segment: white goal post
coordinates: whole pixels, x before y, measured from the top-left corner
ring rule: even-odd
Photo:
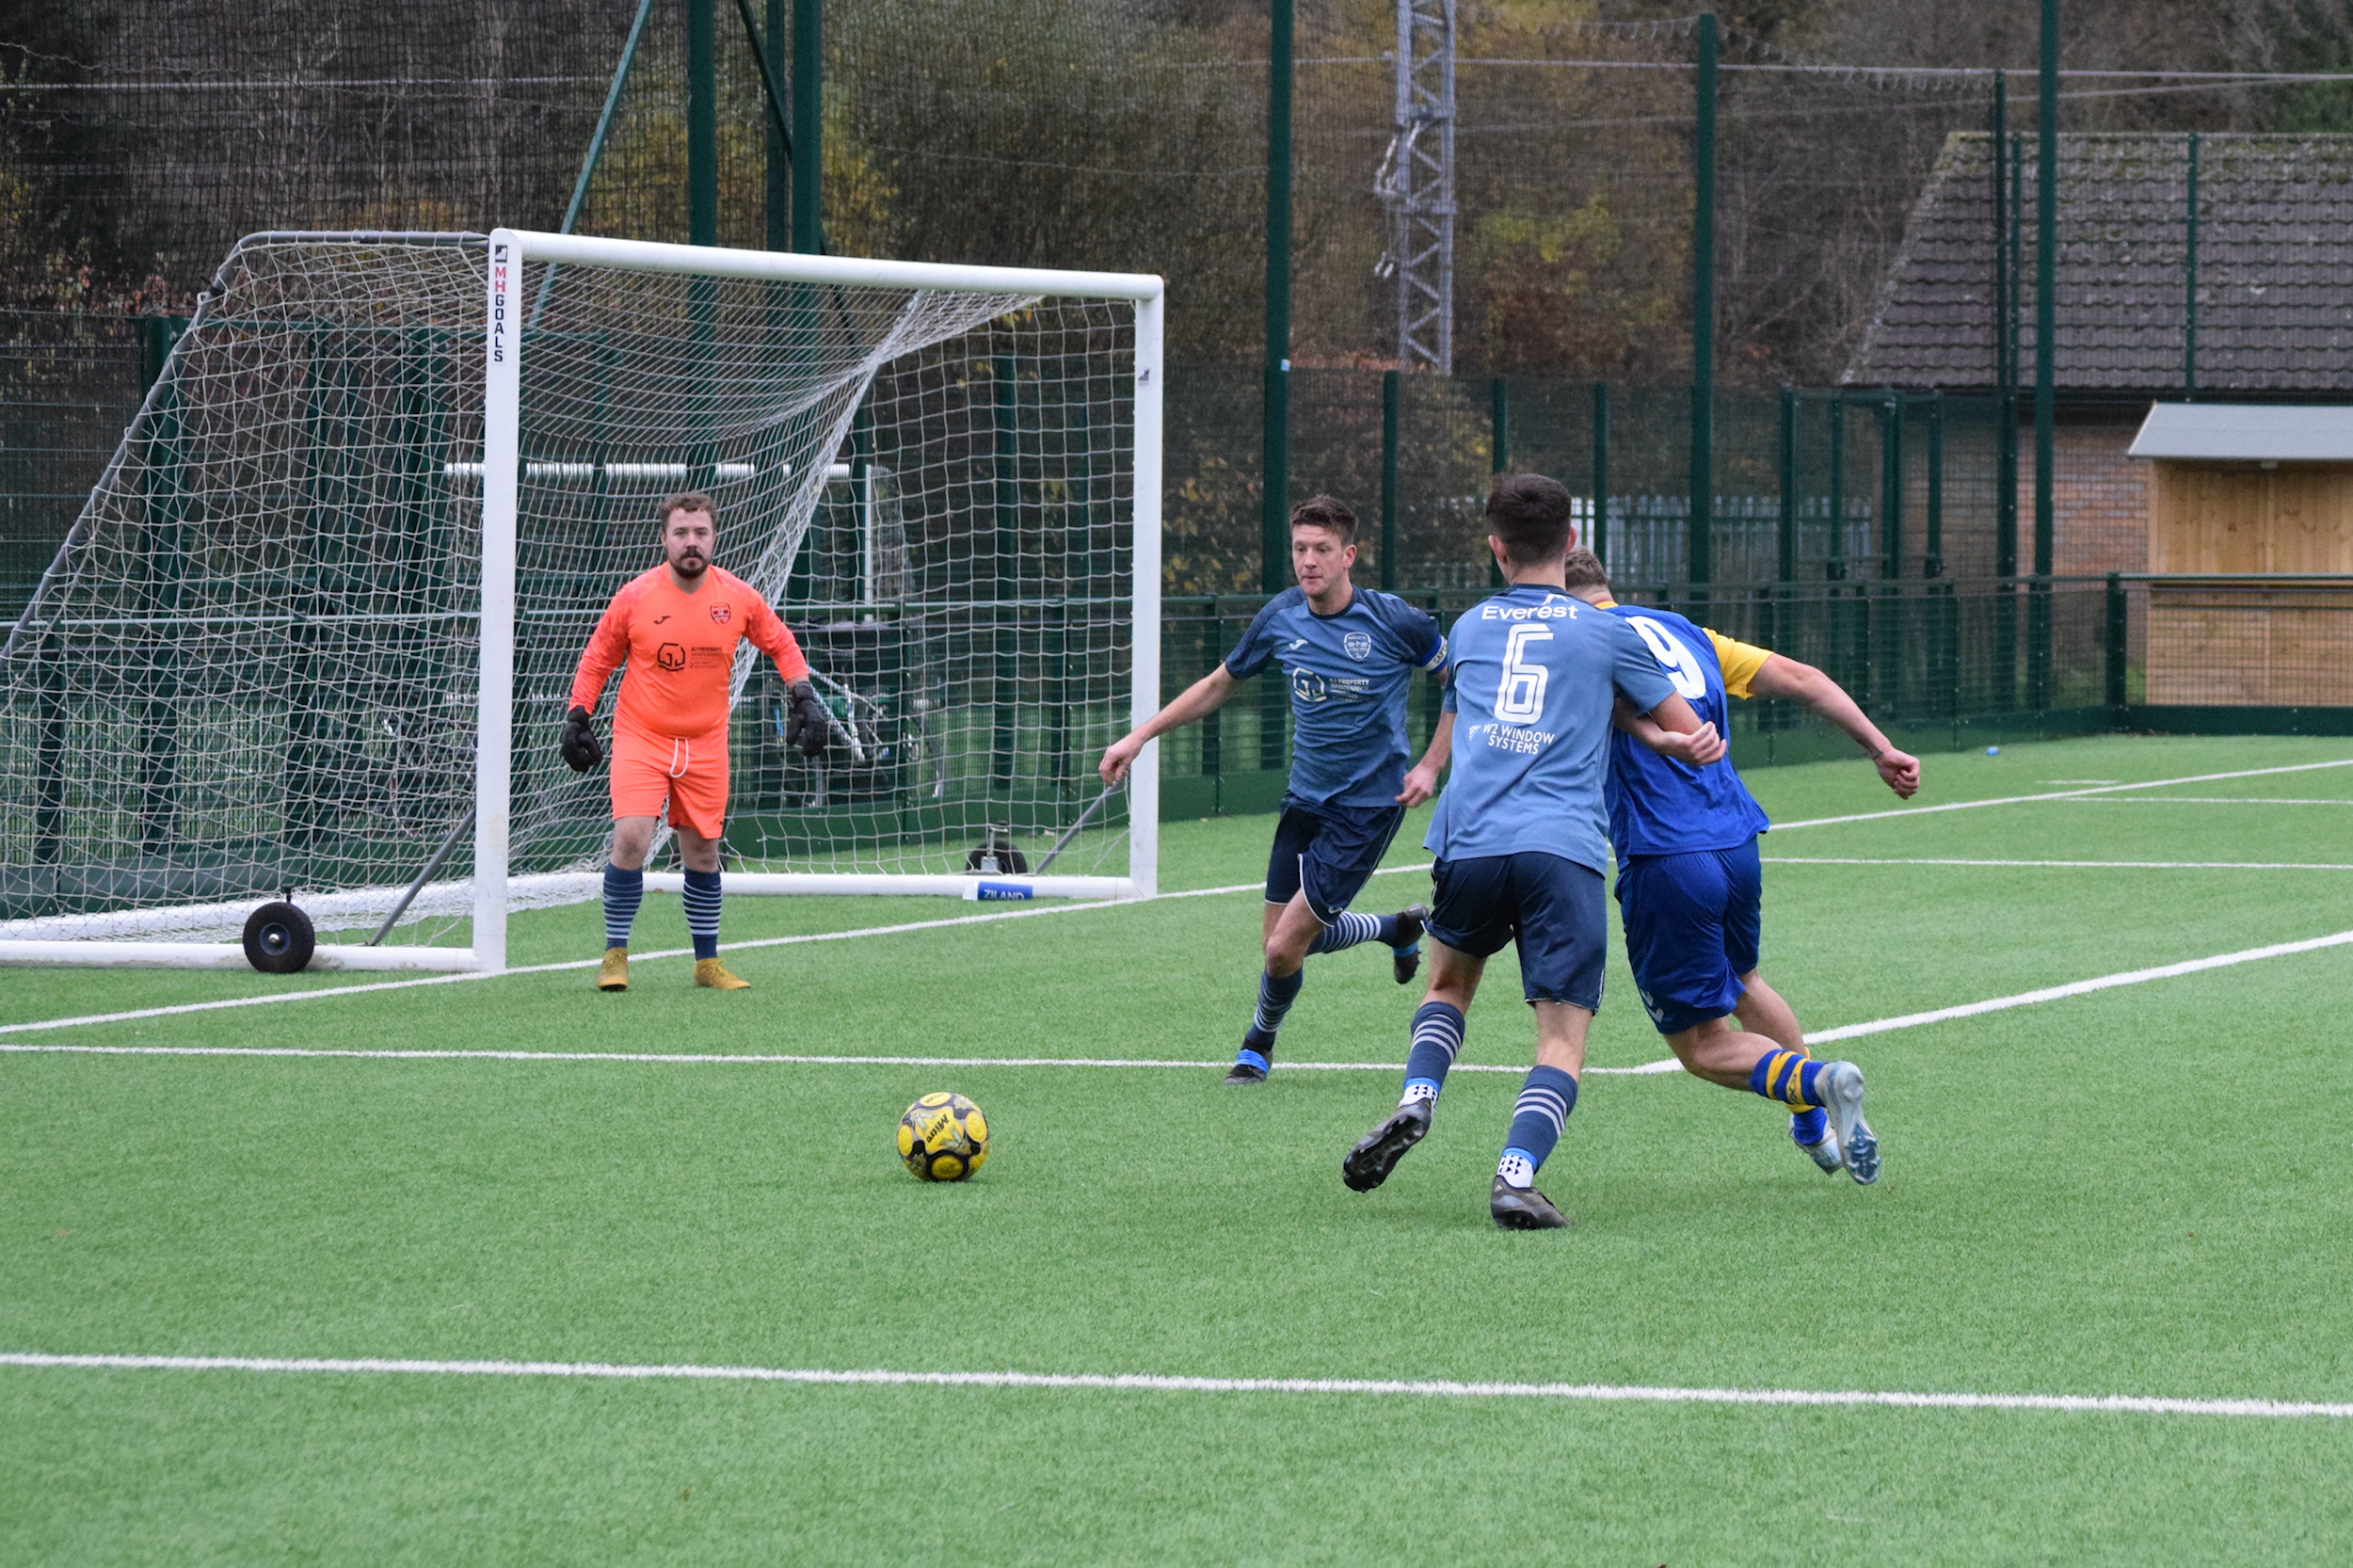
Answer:
[[[371,938],[318,941],[310,968],[504,969],[510,910],[594,898],[610,827],[601,773],[577,779],[552,759],[571,666],[611,593],[659,560],[653,507],[671,489],[711,490],[721,505],[720,564],[753,584],[799,636],[834,718],[830,750],[811,764],[783,747],[776,675],[745,644],[733,669],[728,891],[742,894],[928,894],[988,899],[1151,897],[1157,882],[1158,746],[1146,748],[1123,792],[1100,791],[1090,765],[1104,744],[1159,709],[1163,282],[1156,277],[905,263],[644,243],[500,229],[489,235],[260,234],[232,252],[40,585],[0,646],[0,963],[241,967],[251,946],[222,939],[282,888],[315,927]]]

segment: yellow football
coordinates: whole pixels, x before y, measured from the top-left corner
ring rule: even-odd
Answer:
[[[909,1172],[926,1181],[960,1181],[983,1166],[988,1152],[989,1131],[985,1117],[974,1103],[951,1092],[936,1092],[922,1096],[902,1115],[897,1133],[898,1152]]]

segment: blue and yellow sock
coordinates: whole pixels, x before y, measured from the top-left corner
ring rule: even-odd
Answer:
[[[1769,1053],[1756,1064],[1751,1074],[1750,1088],[1759,1096],[1788,1106],[1793,1112],[1803,1112],[1817,1108],[1820,1103],[1814,1091],[1821,1064],[1802,1050],[1781,1049]]]
[[[1465,1027],[1463,1012],[1448,1003],[1429,1000],[1418,1009],[1413,1018],[1401,1106],[1438,1099],[1447,1075],[1462,1047]]]
[[[1513,1189],[1532,1188],[1535,1174],[1555,1147],[1577,1097],[1577,1080],[1564,1070],[1541,1064],[1530,1068],[1519,1096],[1497,1175]]]
[[[1828,1124],[1826,1111],[1817,1106],[1793,1114],[1790,1125],[1792,1138],[1802,1146],[1810,1148],[1819,1144],[1828,1135]]]
[[[608,948],[626,948],[629,944],[632,925],[643,898],[644,883],[642,871],[623,869],[609,862],[603,872],[602,896],[606,944]]]

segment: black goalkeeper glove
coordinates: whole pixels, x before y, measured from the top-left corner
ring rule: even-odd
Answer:
[[[829,744],[832,720],[831,712],[815,693],[812,683],[806,680],[792,683],[788,690],[789,705],[786,728],[786,742],[796,745],[804,757],[813,759],[822,755]]]
[[[560,750],[565,762],[575,772],[585,774],[600,765],[605,759],[602,749],[590,727],[592,715],[586,707],[574,706],[568,712],[561,732]]]

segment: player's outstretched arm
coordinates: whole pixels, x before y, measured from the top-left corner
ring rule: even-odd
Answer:
[[[1402,791],[1396,798],[1401,805],[1411,808],[1428,801],[1437,792],[1439,776],[1449,762],[1453,725],[1451,715],[1448,713],[1437,726],[1429,747],[1421,759],[1404,776]]]
[[[1762,664],[1749,681],[1750,696],[1797,700],[1852,738],[1872,760],[1885,784],[1900,797],[1909,799],[1918,790],[1920,764],[1917,759],[1896,748],[1836,681],[1816,667],[1776,653]]]
[[[1657,754],[1695,766],[1708,766],[1725,757],[1729,746],[1711,723],[1702,719],[1681,696],[1673,694],[1647,713],[1637,713],[1623,697],[1617,698],[1612,724]]]
[[[1116,784],[1124,778],[1144,746],[1158,736],[1200,719],[1222,706],[1241,684],[1222,664],[1150,718],[1107,749],[1098,765],[1098,773],[1107,786]]]
[[[1729,747],[1711,723],[1701,721],[1697,729],[1680,733],[1662,728],[1652,715],[1639,713],[1622,697],[1616,700],[1612,727],[1629,735],[1656,753],[1696,766],[1705,766],[1722,759]]]

